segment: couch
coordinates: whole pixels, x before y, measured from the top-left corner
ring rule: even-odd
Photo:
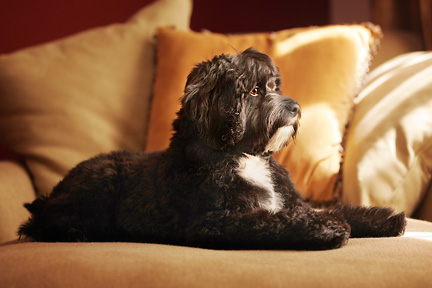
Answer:
[[[382,33],[380,27],[371,23],[286,29],[277,32],[228,35],[208,31],[196,32],[188,29],[192,6],[191,0],[158,0],[138,11],[126,22],[92,29],[54,41],[0,56],[0,141],[10,153],[0,161],[0,287],[348,287],[432,287],[432,222],[432,192],[431,180],[432,162],[432,106],[432,52],[420,51],[401,55],[384,63],[370,71],[374,55],[378,54]],[[16,239],[16,228],[30,215],[21,205],[47,193],[77,163],[99,153],[122,149],[148,151],[164,149],[169,143],[171,122],[177,110],[187,74],[194,64],[220,53],[235,53],[252,46],[270,55],[281,70],[284,93],[296,99],[302,106],[301,128],[297,140],[274,157],[291,172],[293,180],[304,197],[314,205],[329,205],[339,202],[367,205],[390,206],[399,211],[405,211],[409,217],[406,233],[403,237],[352,239],[344,248],[327,251],[222,251],[146,243],[37,243]]]

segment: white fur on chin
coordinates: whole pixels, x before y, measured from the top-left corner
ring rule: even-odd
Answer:
[[[279,128],[269,141],[269,142],[266,147],[266,151],[276,152],[282,149],[288,142],[292,136],[294,132],[294,128],[291,124],[290,126],[284,126]]]

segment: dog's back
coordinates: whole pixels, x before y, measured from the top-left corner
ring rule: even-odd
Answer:
[[[109,154],[102,154],[81,163],[73,169],[69,173],[59,184],[55,186],[52,193],[49,197],[43,196],[30,203],[24,205],[32,215],[18,230],[18,236],[46,242],[59,241],[115,241],[123,237],[117,227],[116,221],[118,220],[115,216],[122,199],[126,198],[123,194],[127,193],[127,183],[123,175],[135,175],[139,174],[140,180],[143,184],[150,179],[152,175],[145,176],[145,173],[140,173],[148,167],[144,162],[151,163],[150,154],[127,152],[114,152]]]

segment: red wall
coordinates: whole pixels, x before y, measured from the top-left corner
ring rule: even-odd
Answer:
[[[55,39],[64,36],[92,27],[124,21],[136,11],[154,0],[76,0],[70,1],[48,0],[2,0],[0,4],[0,53],[6,53],[21,48]],[[276,0],[256,1],[234,0],[195,0],[191,24],[192,29],[199,31],[204,28],[216,32],[234,32],[272,31],[299,26],[320,25],[329,24],[329,7],[328,0]]]
[[[329,5],[327,0],[264,0],[259,1],[225,0],[194,0],[194,11],[191,21],[191,27],[195,30],[199,31],[200,29],[205,28],[211,31],[227,33],[231,32],[264,32],[273,31],[295,27],[315,25],[324,25],[329,23]]]
[[[126,20],[131,15],[141,7],[153,0],[73,0],[69,1],[55,0],[1,0],[0,9],[0,53],[4,53],[35,44],[41,43],[74,33],[88,28]]]

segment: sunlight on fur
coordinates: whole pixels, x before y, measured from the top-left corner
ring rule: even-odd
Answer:
[[[294,132],[294,127],[292,126],[283,126],[285,127],[280,127],[272,137],[266,147],[266,151],[276,152],[282,149],[288,142]]]

